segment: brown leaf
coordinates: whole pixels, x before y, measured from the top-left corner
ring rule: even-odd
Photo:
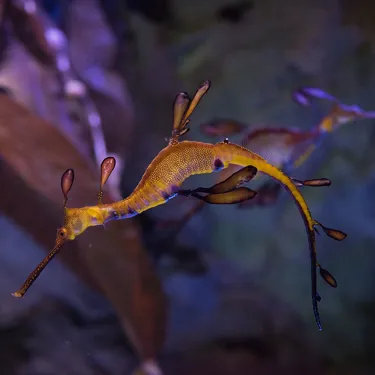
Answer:
[[[74,168],[76,176],[75,185],[71,192],[70,206],[78,206],[95,203],[100,176],[95,165],[81,154],[57,128],[38,117],[5,95],[0,95],[0,141],[2,177],[4,183],[0,184],[1,199],[0,208],[6,215],[12,218],[49,251],[52,246],[57,227],[62,224],[63,216],[61,201],[60,179],[63,172],[67,167]],[[155,358],[163,344],[165,335],[166,303],[161,284],[141,243],[139,229],[135,220],[127,220],[110,223],[106,229],[94,228],[76,240],[66,245],[57,259],[66,262],[70,268],[90,286],[94,286],[106,296],[114,307],[127,334],[142,359]],[[20,284],[24,281],[30,269],[20,270]],[[46,281],[41,278],[28,293],[38,293],[37,285]],[[107,192],[104,196],[104,201],[109,203],[111,199]],[[36,266],[41,259],[35,259]]]

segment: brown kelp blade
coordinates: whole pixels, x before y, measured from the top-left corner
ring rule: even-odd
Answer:
[[[319,269],[321,277],[332,287],[335,288],[337,287],[337,282],[336,280],[330,272],[325,269],[323,269],[319,264]]]
[[[209,89],[211,84],[209,80],[206,80],[200,87],[195,94],[181,122],[181,127],[183,128],[186,124],[186,122],[191,114],[192,114],[194,110],[197,106],[202,97],[204,96]]]
[[[64,206],[65,206],[68,199],[68,194],[72,187],[74,180],[74,170],[72,169],[67,169],[63,174],[61,178],[61,188],[64,198]]]
[[[318,187],[329,186],[331,185],[331,181],[329,179],[325,178],[320,178],[322,179],[313,179],[301,181],[302,180],[292,179],[296,186],[301,186]]]
[[[180,129],[183,117],[188,107],[190,100],[189,95],[185,92],[180,92],[176,97],[174,104],[174,111],[173,128],[174,133]]]
[[[247,166],[236,172],[229,177],[225,180],[209,188],[198,188],[193,191],[198,192],[202,192],[212,194],[219,194],[229,192],[237,188],[253,179],[257,173],[258,169],[253,166]]]
[[[256,195],[258,193],[248,188],[243,187],[236,189],[229,192],[218,194],[210,194],[206,196],[202,196],[194,192],[193,191],[191,195],[196,198],[200,199],[207,203],[214,204],[235,204],[254,198]]]
[[[45,257],[28,277],[20,289],[16,292],[12,293],[13,296],[19,298],[24,296],[24,295],[28,290],[43,270],[48,264],[58,253],[61,249],[65,242],[61,242],[55,245],[55,246],[46,257]]]
[[[5,12],[8,22],[10,21],[13,25],[14,34],[28,52],[41,63],[48,66],[52,65],[54,60],[54,54],[53,47],[46,36],[46,17],[43,16],[40,11],[38,2],[15,1],[17,2],[10,1],[7,5],[7,12]],[[5,2],[1,2],[1,7],[4,7]],[[4,9],[2,9],[2,17],[4,14]],[[31,6],[28,4],[34,4]]]

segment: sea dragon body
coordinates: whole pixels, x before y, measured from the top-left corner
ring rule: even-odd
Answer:
[[[58,229],[54,248],[29,276],[20,290],[12,294],[17,297],[22,297],[51,259],[58,253],[66,241],[73,240],[88,228],[94,226],[103,225],[112,220],[119,220],[132,217],[152,208],[163,204],[178,195],[182,184],[186,179],[193,175],[217,172],[233,164],[241,167],[254,166],[258,171],[271,177],[283,186],[293,197],[303,219],[308,237],[311,264],[312,300],[315,319],[320,331],[322,328],[319,316],[317,302],[320,298],[317,292],[317,282],[316,271],[318,267],[326,273],[323,277],[326,281],[331,275],[320,267],[316,259],[315,236],[315,226],[320,224],[313,220],[307,205],[304,199],[293,180],[259,155],[239,145],[231,143],[227,140],[214,144],[190,141],[179,142],[178,137],[187,132],[188,117],[209,86],[206,82],[196,94],[186,110],[188,104],[176,101],[175,106],[175,120],[174,129],[168,145],[158,154],[148,167],[139,183],[129,197],[120,201],[109,204],[102,204],[99,196],[99,205],[76,208],[67,208],[64,203],[65,216],[64,225]],[[62,189],[66,200],[74,179],[74,170],[67,170],[62,179]],[[101,176],[101,189],[115,165],[115,160],[107,166],[106,176]],[[185,115],[184,119],[176,109],[179,105]],[[331,286],[336,283],[332,276]],[[322,227],[325,231],[330,229]]]
[[[161,151],[150,164],[139,183],[130,196],[123,200],[111,204],[107,204],[77,208],[65,208],[65,225],[59,230],[61,238],[65,237],[69,240],[73,240],[89,227],[102,225],[112,220],[116,220],[130,218],[147,210],[165,203],[176,196],[183,182],[192,175],[213,173],[226,168],[231,164],[242,166],[252,165],[260,172],[270,176],[284,186],[294,199],[299,209],[305,224],[308,236],[312,266],[311,272],[312,282],[312,296],[315,316],[318,327],[322,329],[318,314],[316,282],[316,259],[314,223],[307,205],[303,197],[291,179],[260,156],[241,146],[225,141],[216,144],[188,141],[175,143],[170,144]]]
[[[72,240],[77,236],[83,233],[88,227],[102,225],[112,220],[124,219],[132,217],[150,209],[165,203],[176,196],[183,182],[192,175],[205,174],[219,171],[233,164],[242,167],[252,165],[260,172],[270,176],[280,183],[291,193],[303,215],[309,230],[313,231],[314,223],[304,199],[292,180],[281,171],[269,163],[262,157],[239,145],[227,142],[221,142],[216,144],[188,141],[184,141],[176,144],[169,145],[158,154],[146,170],[141,180],[129,197],[115,203],[77,208],[66,208],[66,227],[68,234],[68,239]]]

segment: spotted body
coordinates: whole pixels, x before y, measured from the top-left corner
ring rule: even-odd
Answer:
[[[213,144],[189,141],[185,141],[174,144],[170,144],[159,153],[146,170],[141,180],[130,196],[125,199],[115,203],[81,208],[66,208],[71,227],[67,227],[71,239],[80,234],[88,227],[103,224],[111,220],[130,218],[147,210],[165,203],[174,197],[182,183],[191,175],[211,173],[226,168],[231,164],[244,167],[250,165],[254,166],[260,172],[268,175],[283,185],[294,199],[305,223],[308,236],[312,266],[311,273],[313,287],[312,292],[314,307],[317,315],[316,290],[316,257],[314,223],[307,205],[303,197],[291,179],[280,170],[269,163],[260,156],[245,148],[227,141]],[[320,328],[320,323],[317,317],[317,323]]]
[[[242,167],[252,165],[257,168],[259,172],[269,175],[283,185],[291,193],[305,217],[309,230],[313,230],[313,221],[304,199],[292,180],[280,170],[269,163],[260,156],[241,146],[227,142],[221,142],[216,144],[188,141],[184,141],[173,145],[169,145],[159,153],[146,170],[141,180],[130,196],[125,199],[112,204],[106,204],[95,206],[89,206],[81,208],[67,208],[67,216],[71,223],[75,223],[74,228],[75,235],[79,235],[89,226],[101,225],[111,220],[128,218],[165,203],[175,197],[183,182],[192,175],[205,174],[219,171],[233,164]],[[85,222],[74,220],[74,216],[82,217],[84,210],[91,219]]]
[[[73,240],[88,228],[94,226],[102,225],[112,220],[118,220],[132,217],[152,208],[163,204],[175,197],[178,193],[183,182],[192,175],[213,173],[226,168],[230,165],[245,167],[251,166],[258,171],[271,177],[284,187],[292,196],[299,210],[304,222],[308,239],[310,255],[312,288],[311,293],[315,318],[318,329],[322,330],[319,316],[317,302],[320,298],[317,292],[317,267],[321,267],[316,260],[315,237],[315,226],[320,224],[313,220],[305,200],[296,186],[294,181],[283,172],[259,155],[239,145],[231,143],[226,139],[222,142],[214,144],[189,141],[179,142],[178,138],[187,132],[188,118],[210,85],[208,81],[201,86],[190,103],[186,93],[180,93],[177,97],[175,103],[175,118],[172,134],[168,144],[155,158],[146,170],[141,180],[129,197],[120,201],[109,204],[102,204],[99,198],[99,205],[76,208],[65,208],[65,216],[64,225],[58,229],[54,248],[29,276],[19,291],[12,294],[17,297],[22,297],[48,263],[60,250],[67,240]],[[74,179],[74,174],[66,172],[63,176],[62,186],[65,197],[70,189]],[[102,182],[108,178],[111,168],[105,168],[114,165],[113,161],[107,159],[102,164]],[[323,229],[333,237],[344,238],[345,234],[323,227]],[[328,278],[326,270],[322,270],[323,274]],[[330,285],[335,284],[330,279]],[[101,189],[98,198],[102,195]]]

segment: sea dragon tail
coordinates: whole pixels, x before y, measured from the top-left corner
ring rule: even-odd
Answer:
[[[229,164],[233,164],[245,167],[251,165],[258,169],[258,171],[271,177],[281,184],[285,188],[287,192],[291,194],[299,210],[304,222],[308,239],[311,265],[312,302],[315,320],[319,330],[323,330],[320,320],[318,308],[318,301],[321,299],[317,292],[317,263],[315,237],[314,227],[315,223],[312,217],[308,207],[303,197],[298,189],[290,178],[277,168],[270,164],[260,156],[236,144],[224,143],[218,143],[215,148],[216,153],[215,157],[221,160],[226,168]]]

